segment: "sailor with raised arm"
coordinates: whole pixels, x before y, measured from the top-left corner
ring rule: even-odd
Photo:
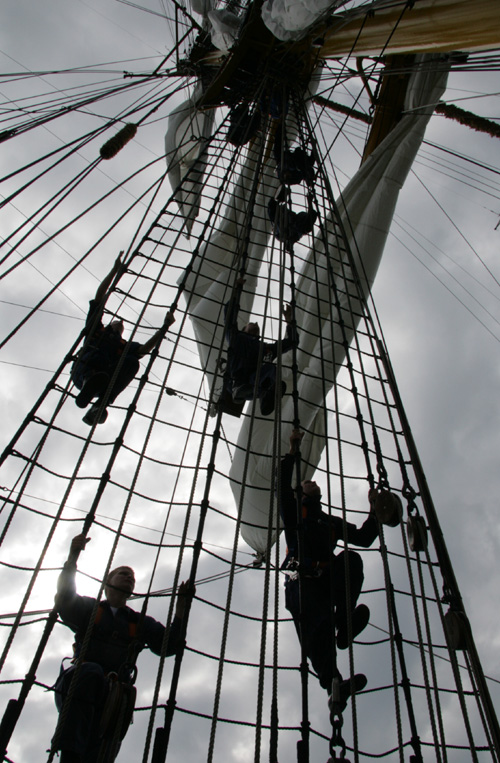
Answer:
[[[256,395],[259,401],[261,415],[266,416],[274,411],[276,395],[276,376],[277,368],[275,362],[281,349],[281,355],[291,350],[298,342],[298,335],[292,324],[292,310],[290,305],[283,305],[283,314],[286,324],[286,337],[280,342],[265,343],[260,336],[260,328],[258,322],[249,322],[240,330],[237,324],[239,296],[245,280],[241,277],[237,281],[237,292],[225,307],[225,328],[228,347],[228,368],[230,391],[235,403],[253,399],[255,392],[255,384],[258,376]],[[286,393],[286,384],[282,381],[279,399]],[[259,358],[262,362],[259,369]]]
[[[130,671],[139,652],[147,646],[155,654],[160,655],[166,630],[164,625],[147,615],[143,616],[125,604],[134,591],[135,577],[133,569],[128,566],[120,566],[109,572],[105,587],[105,599],[97,605],[96,599],[78,594],[75,586],[76,559],[90,539],[81,534],[73,538],[68,558],[59,577],[55,605],[61,619],[75,634],[73,663],[66,670],[61,665],[61,672],[55,686],[55,702],[60,713],[70,692],[68,707],[64,708],[64,720],[55,737],[55,749],[61,750],[61,763],[94,763],[98,757],[103,734],[102,719],[108,695],[110,674],[125,682],[130,678]],[[196,590],[184,582],[179,585],[174,618],[168,634],[166,655],[173,655],[180,645],[187,597],[192,597]],[[97,610],[88,641],[87,629],[96,606]],[[79,661],[75,687],[70,686]],[[127,727],[122,729],[120,739],[125,735]],[[131,646],[134,660],[131,667]]]
[[[126,269],[119,255],[111,270],[99,286],[94,297],[90,302],[85,328],[85,341],[71,370],[71,379],[80,391],[75,400],[76,405],[80,408],[86,408],[94,398],[98,398],[84,416],[83,421],[90,426],[104,423],[107,417],[107,409],[101,405],[106,398],[106,406],[113,403],[119,394],[127,387],[137,374],[140,366],[139,359],[151,352],[160,341],[166,326],[167,330],[176,318],[168,311],[163,325],[144,345],[134,341],[128,343],[123,337],[124,323],[119,317],[104,327],[102,319],[106,294],[115,276]]]
[[[283,242],[286,250],[291,252],[295,243],[299,241],[302,236],[312,232],[317,217],[317,213],[313,208],[311,191],[307,195],[308,205],[307,211],[297,212],[293,211],[289,202],[290,191],[283,185],[276,196],[270,199],[268,203],[268,215],[274,229],[274,233],[277,239]]]
[[[321,489],[314,480],[302,480],[300,492],[300,524],[296,491],[292,487],[292,475],[298,449],[304,433],[296,429],[291,432],[289,453],[283,457],[280,466],[279,508],[284,525],[288,552],[281,568],[287,572],[285,584],[286,606],[292,615],[299,638],[323,688],[331,695],[334,678],[338,679],[338,703],[343,710],[352,691],[362,691],[367,681],[365,674],[354,674],[352,685],[350,679],[343,680],[334,658],[335,631],[337,649],[346,649],[368,624],[370,611],[365,604],[356,605],[363,583],[363,564],[359,554],[350,549],[334,554],[338,540],[366,548],[372,545],[378,534],[378,524],[374,511],[374,503],[377,496],[377,490],[369,490],[370,513],[360,528],[322,510]],[[299,563],[299,533],[303,539],[301,558]],[[332,606],[334,610],[335,629],[333,627]]]
[[[316,174],[314,167],[315,162],[313,153],[308,154],[305,149],[299,146],[292,150],[288,147],[284,127],[280,124],[277,129],[276,136],[273,148],[274,157],[276,162],[276,170],[278,177],[283,185],[295,185],[305,182],[308,186],[312,186],[314,182]]]

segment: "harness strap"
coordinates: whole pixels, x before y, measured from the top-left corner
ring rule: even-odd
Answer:
[[[137,629],[137,623],[129,620],[128,625],[129,636],[131,640],[136,637]],[[102,603],[100,603],[97,610],[94,625],[98,625],[103,617],[104,607]]]

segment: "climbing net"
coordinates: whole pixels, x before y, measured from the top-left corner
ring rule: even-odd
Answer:
[[[72,272],[81,274],[96,247],[106,251],[116,222],[59,277],[52,246],[67,246],[66,224],[60,221],[69,189],[77,201],[88,172],[102,171],[99,158],[58,191],[49,189],[39,200],[36,213],[4,239],[2,264],[4,284],[48,258],[36,305],[7,329],[1,347],[22,347],[30,330],[57,345],[58,368],[37,394],[2,454],[1,564],[8,594],[2,618],[1,693],[6,709],[2,729],[6,760],[18,761],[48,750],[56,718],[47,694],[70,647],[68,632],[52,610],[52,595],[71,537],[84,530],[93,540],[78,562],[78,592],[96,596],[109,569],[124,562],[138,572],[138,591],[131,604],[168,625],[173,618],[173,592],[184,578],[196,582],[197,592],[189,612],[185,648],[173,659],[141,653],[135,717],[118,759],[162,760],[178,756],[209,761],[222,754],[235,760],[332,759],[498,760],[495,725],[462,603],[372,305],[366,295],[366,267],[330,185],[332,132],[324,135],[323,107],[280,79],[282,68],[262,77],[250,103],[262,112],[259,130],[249,143],[237,147],[227,141],[232,109],[218,111],[197,161],[172,190],[156,158],[143,195],[121,206],[118,229],[127,240],[125,273],[114,280],[105,307],[105,320],[122,317],[126,335],[142,342],[162,325],[167,308],[177,317],[158,349],[143,360],[140,374],[118,398],[104,427],[81,424],[69,373],[82,339],[86,305],[60,338],[50,331],[50,307],[58,307],[57,290],[70,288]],[[347,652],[337,656],[342,674],[365,673],[369,683],[331,727],[325,693],[307,670],[282,593],[284,540],[276,530],[275,470],[294,426],[306,432],[300,470],[322,485],[325,507],[359,526],[368,514],[368,487],[388,489],[401,499],[402,513],[393,526],[380,525],[379,539],[363,554],[365,581],[361,599],[371,610],[370,624]],[[227,357],[223,305],[236,296],[237,278],[244,278],[240,322],[251,313],[270,342],[283,336],[282,304],[289,303],[301,337],[298,349],[277,358],[277,374],[288,390],[274,416],[262,417],[257,404],[248,403],[240,417],[229,414],[221,401]],[[266,206],[279,187],[272,150],[277,121],[267,104],[272,91],[290,139],[315,157],[317,175],[311,194],[317,217],[316,228],[289,251],[272,232]],[[176,99],[186,83],[173,74],[148,87],[140,103],[145,122]],[[30,181],[11,190],[6,200],[13,204],[20,193],[36,195],[53,171],[47,154],[43,174],[29,166]],[[291,195],[293,210],[307,210],[307,188],[295,186]],[[197,124],[195,116],[182,130],[180,146],[190,143]],[[5,140],[23,139],[27,124],[15,122]],[[29,731],[37,715],[44,719],[43,735],[33,741]],[[94,130],[67,150],[73,152],[101,136]],[[129,122],[139,107],[121,111],[120,120]],[[353,73],[340,69],[335,75],[338,84]],[[29,128],[45,123],[47,117],[29,121]],[[107,197],[99,207],[109,214]]]

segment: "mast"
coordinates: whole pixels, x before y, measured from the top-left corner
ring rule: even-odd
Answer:
[[[20,599],[5,656],[6,678],[22,685],[18,701],[11,699],[19,687],[6,682],[2,745],[13,756],[36,712],[44,717],[55,658],[70,644],[67,632],[47,608],[52,606],[52,587],[42,590],[40,612],[32,612],[30,591],[60,567],[69,532],[84,522],[101,549],[94,560],[82,558],[79,585],[86,581],[92,596],[113,557],[129,553],[143,572],[141,592],[151,613],[169,623],[169,589],[191,572],[199,589],[190,611],[185,650],[170,663],[138,668],[142,707],[122,747],[123,760],[147,758],[156,727],[155,763],[183,756],[188,762],[247,755],[255,760],[294,760],[298,733],[301,760],[322,761],[332,740],[326,698],[303,659],[300,668],[295,632],[283,605],[282,576],[283,540],[275,530],[273,473],[294,422],[306,429],[301,468],[307,477],[316,471],[332,509],[358,525],[367,513],[367,485],[386,484],[427,519],[432,541],[426,554],[408,548],[409,510],[395,527],[383,527],[375,551],[362,551],[367,573],[363,596],[372,610],[370,626],[350,651],[339,656],[344,674],[360,669],[368,673],[369,687],[345,712],[340,739],[349,758],[403,760],[412,748],[418,760],[487,757],[498,763],[498,725],[471,635],[464,655],[474,669],[461,665],[452,649],[453,671],[448,665],[441,622],[441,584],[463,612],[461,597],[421,473],[421,467],[389,367],[380,350],[374,312],[367,298],[379,263],[360,256],[358,248],[374,250],[384,208],[363,239],[367,208],[378,199],[379,189],[368,187],[369,164],[381,162],[381,145],[396,130],[385,157],[393,158],[402,134],[408,80],[419,68],[405,64],[398,100],[391,94],[392,113],[372,134],[356,189],[350,185],[336,201],[331,168],[338,158],[329,120],[304,93],[304,83],[287,61],[303,54],[308,78],[318,52],[304,43],[283,46],[260,36],[258,20],[244,46],[235,49],[197,103],[204,115],[215,109],[226,87],[247,56],[273,64],[255,79],[256,90],[287,74],[296,88],[287,124],[291,141],[316,153],[318,170],[314,201],[320,217],[314,235],[299,244],[291,257],[273,237],[265,208],[278,187],[272,148],[275,125],[265,116],[260,136],[247,147],[233,148],[227,141],[229,107],[222,106],[190,171],[169,190],[160,185],[147,226],[131,207],[127,270],[110,296],[106,308],[127,318],[127,331],[149,336],[171,305],[177,321],[156,355],[144,363],[140,378],[111,409],[108,424],[89,433],[77,416],[67,370],[78,347],[77,330],[64,345],[50,342],[56,369],[6,450],[2,474],[5,496],[2,561],[16,583],[8,593]],[[256,405],[248,404],[238,421],[217,407],[217,384],[223,376],[225,352],[223,308],[243,267],[247,276],[240,315],[253,314],[270,340],[282,335],[281,302],[292,300],[302,342],[291,362],[284,358],[278,370],[287,383],[287,397],[272,419],[261,416]],[[110,249],[106,238],[96,258],[88,258],[84,240],[78,274],[88,265],[100,273]],[[194,106],[180,143],[191,149],[200,125]],[[26,650],[25,632],[37,640],[36,615],[48,622],[38,650]],[[199,206],[189,224],[181,202],[199,185]],[[248,517],[249,496],[254,487],[263,518]],[[126,168],[135,148],[131,142],[115,160]],[[294,190],[294,209],[306,209],[303,188]],[[28,533],[35,536],[34,551],[15,544]],[[263,551],[254,559],[241,534],[259,546]],[[83,314],[89,294],[82,288],[76,298]],[[44,729],[44,746],[50,745],[51,717]],[[238,484],[239,496],[234,501],[227,486]],[[33,312],[33,323],[43,319],[42,308]],[[26,340],[14,335],[11,342],[20,348]],[[14,609],[4,613],[8,631]],[[398,78],[387,73],[387,89]],[[96,157],[102,139],[93,137]],[[147,131],[147,118],[136,140]],[[50,191],[42,185],[41,201]]]

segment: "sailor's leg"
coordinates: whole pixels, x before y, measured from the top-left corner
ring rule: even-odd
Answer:
[[[298,579],[286,583],[286,607],[292,615],[299,639],[303,644],[306,654],[319,678],[320,684],[326,691],[331,691],[332,679],[336,676],[342,678],[334,662],[333,654],[334,636],[331,615],[331,605],[328,593],[329,589],[313,578],[305,578],[303,581],[302,602],[299,601],[299,583]]]
[[[76,405],[80,408],[85,408],[91,402],[93,398],[97,397],[104,392],[109,382],[109,376],[106,372],[90,371],[87,376],[79,394],[75,399]]]
[[[231,380],[231,392],[233,399],[236,403],[243,403],[244,401],[253,399],[255,382],[255,373],[250,371],[249,369],[247,374],[243,375],[239,375]]]
[[[363,563],[359,554],[353,551],[339,553],[334,560],[334,592],[336,604],[337,645],[339,649],[345,649],[367,625],[369,620],[369,609],[363,604],[355,606],[362,588],[364,578],[363,571]],[[348,568],[349,588],[349,594],[347,590],[346,559]],[[349,624],[350,622],[351,638],[349,638]]]
[[[110,371],[110,377],[107,377],[106,383],[100,392],[99,398],[91,407],[83,418],[84,423],[91,426],[104,423],[108,415],[106,408],[102,408],[102,402],[108,393],[106,405],[113,403],[117,396],[127,387],[137,374],[140,366],[139,360],[134,356],[126,356],[115,381],[109,393],[108,388],[109,380],[112,375],[112,371]]]
[[[87,761],[89,752],[95,747],[98,736],[98,725],[106,691],[106,679],[101,666],[95,663],[89,662],[82,665],[70,703],[67,709],[67,714],[59,738],[57,746],[59,750],[75,755],[79,755],[82,761]],[[75,671],[72,667],[60,675],[55,687],[56,692],[55,697],[57,709],[61,711],[65,699],[68,693],[72,678]]]
[[[109,382],[107,357],[102,353],[96,350],[88,353],[80,360],[75,363],[71,371],[71,378],[76,387],[81,390],[75,401],[76,405],[81,408],[85,408],[92,400],[103,392]]]
[[[272,413],[275,407],[276,393],[276,366],[271,363],[263,363],[261,370],[259,390],[260,408],[262,415],[266,416]],[[280,399],[286,393],[286,384],[281,381],[281,392]]]
[[[109,393],[108,404],[113,403],[120,393],[128,386],[138,373],[140,366],[138,358],[132,355],[127,355],[124,359],[115,381]]]

